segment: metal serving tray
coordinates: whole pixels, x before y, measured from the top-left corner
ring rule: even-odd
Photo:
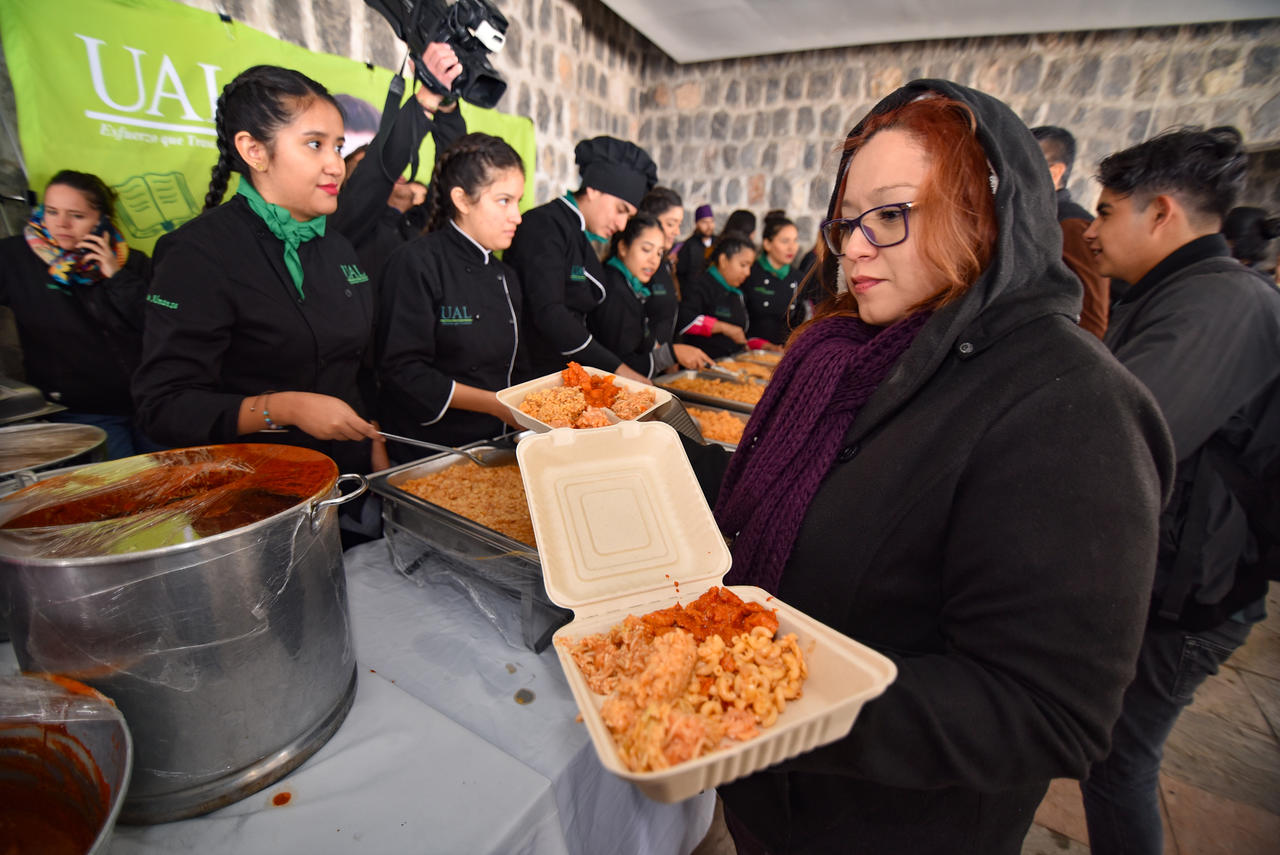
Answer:
[[[747,413],[752,413],[754,405],[719,397],[705,395],[671,386],[672,381],[689,378],[697,378],[727,382],[732,382],[720,375],[708,372],[693,370],[684,370],[676,373],[662,375],[654,380],[654,384],[677,396],[686,403],[705,405]],[[751,380],[754,385],[762,386],[767,385],[762,381]]]
[[[535,548],[401,489],[403,482],[431,474],[463,461],[467,458],[446,453],[434,455],[370,475],[370,489],[381,498],[384,533],[391,545],[394,563],[402,573],[412,577],[429,562],[442,565],[502,596],[518,600],[522,623],[516,629],[527,647],[539,652],[549,644],[552,633],[571,618],[571,613],[554,605],[546,595],[540,558]],[[470,444],[464,448],[485,446],[512,447],[525,433]]]
[[[729,357],[726,359],[755,362],[762,364],[772,369],[776,369],[781,355],[774,352],[762,349],[752,349],[740,352]]]
[[[732,417],[742,422],[744,429],[751,416],[747,413],[727,409],[721,406],[715,406],[699,404],[688,407],[689,415],[697,421],[694,410],[704,410],[726,412]],[[703,432],[703,438],[705,442],[719,445],[731,451],[737,449],[737,443],[731,443],[709,438]]]

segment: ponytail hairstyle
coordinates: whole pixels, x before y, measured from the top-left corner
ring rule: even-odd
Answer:
[[[252,183],[252,170],[239,154],[234,139],[243,130],[270,149],[278,132],[319,97],[331,104],[343,115],[340,105],[323,85],[297,71],[269,65],[258,65],[245,70],[224,87],[218,99],[215,119],[219,160],[211,171],[211,179],[204,205],[206,212],[220,204],[226,192],[230,175],[236,172]]]
[[[736,255],[745,248],[756,254],[756,248],[748,235],[734,231],[724,231],[712,247],[707,258],[707,267],[715,266],[720,257],[731,257]]]
[[[622,231],[615,233],[611,239],[609,252],[607,257],[617,257],[621,245],[631,246],[646,229],[655,228],[662,232],[661,225],[655,216],[644,211],[640,211],[629,219],[626,226]]]
[[[755,231],[757,224],[756,217],[750,210],[738,209],[731,213],[725,223],[722,234],[730,232],[739,232],[744,235],[750,236]]]
[[[441,154],[436,163],[431,179],[427,204],[426,232],[431,232],[443,227],[458,214],[450,195],[453,188],[461,187],[469,200],[477,201],[485,188],[496,180],[499,171],[515,168],[524,173],[523,163],[518,153],[501,138],[483,133],[468,133],[460,138]]]
[[[767,241],[771,240],[784,228],[789,226],[794,227],[795,223],[784,216],[766,217],[762,233],[762,241]]]
[[[114,204],[117,194],[96,175],[70,170],[60,170],[49,182],[46,188],[56,185],[67,186],[83,194],[91,207],[109,220],[114,218]]]
[[[680,195],[673,190],[664,186],[655,186],[648,191],[637,207],[639,212],[645,213],[657,218],[674,208],[679,208],[683,211],[683,201]]]

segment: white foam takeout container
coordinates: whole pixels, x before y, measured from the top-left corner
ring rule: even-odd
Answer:
[[[789,702],[775,724],[753,738],[661,771],[635,772],[627,770],[599,713],[605,697],[592,693],[582,674],[560,642],[607,630],[629,614],[640,615],[681,602],[688,603],[722,580],[732,561],[674,429],[661,422],[625,422],[595,430],[560,429],[524,439],[516,448],[540,553],[546,589],[551,601],[576,613],[573,620],[554,634],[557,654],[603,767],[659,802],[677,802],[846,736],[865,702],[879,696],[896,677],[896,666],[884,656],[830,628],[755,587],[730,587],[744,601],[761,603],[777,611],[780,635],[795,632],[809,668],[801,699]]]
[[[526,428],[539,432],[546,432],[554,429],[552,426],[521,411],[519,407],[527,395],[536,391],[563,386],[561,371],[506,388],[496,393],[499,402],[508,408],[517,422]],[[655,397],[655,403],[634,419],[640,421],[650,417],[658,408],[671,400],[672,394],[664,389],[613,375],[608,372],[588,366],[582,366],[587,373],[597,376],[614,376],[613,382],[622,388],[630,391],[651,390]]]

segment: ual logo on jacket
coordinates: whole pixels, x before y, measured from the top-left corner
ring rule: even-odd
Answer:
[[[359,284],[369,281],[369,276],[357,265],[352,265],[342,264],[340,267],[349,284]]]
[[[441,305],[439,312],[440,322],[445,325],[469,325],[474,321],[465,305],[457,306],[445,305]]]

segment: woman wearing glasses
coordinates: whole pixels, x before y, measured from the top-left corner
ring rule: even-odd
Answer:
[[[885,99],[850,133],[835,181],[820,273],[826,292],[813,320],[799,329],[728,465],[707,448],[690,452],[724,533],[734,538],[730,584],[754,584],[896,660],[898,677],[882,696],[866,705],[848,737],[720,789],[739,852],[1016,854],[1051,778],[1080,776],[1103,754],[1132,669],[1149,598],[1160,508],[1174,468],[1168,434],[1150,395],[1073,322],[1081,298],[1059,256],[1051,186],[1037,144],[1012,110],[989,96],[943,81],[916,81]]]

